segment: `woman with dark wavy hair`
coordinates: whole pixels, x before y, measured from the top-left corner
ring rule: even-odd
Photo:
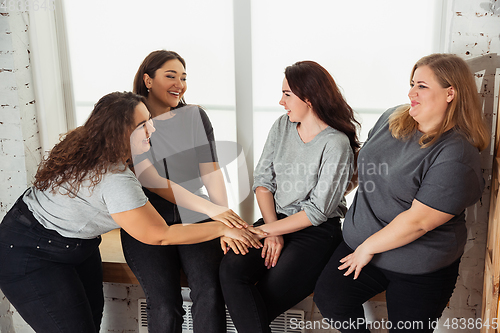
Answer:
[[[38,333],[86,333],[99,332],[104,302],[102,286],[102,270],[99,249],[101,234],[120,227],[144,243],[156,245],[179,244],[188,244],[207,241],[221,236],[231,236],[249,245],[260,246],[249,229],[230,228],[219,222],[215,222],[186,226],[168,226],[149,202],[133,172],[127,167],[133,154],[140,154],[149,150],[149,138],[154,129],[143,97],[132,93],[115,93],[107,94],[99,100],[86,123],[70,132],[53,148],[48,157],[40,165],[33,184],[17,201],[4,218],[0,226],[0,289],[28,324]]]
[[[252,249],[243,257],[231,251],[222,260],[220,271],[222,288],[229,312],[239,333],[271,332],[269,325],[276,317],[302,300],[312,292],[319,275],[342,238],[340,220],[347,210],[344,195],[352,175],[354,156],[359,146],[356,133],[357,125],[353,111],[344,99],[331,75],[316,62],[302,61],[286,68],[282,89],[282,98],[280,102],[287,112],[276,121],[270,131],[261,157],[255,170],[253,188],[263,217],[253,225],[269,233],[262,250]]]
[[[490,138],[483,119],[474,77],[465,61],[454,54],[432,54],[420,59],[411,70],[408,98],[411,103],[388,109],[376,123],[359,153],[358,164],[359,188],[343,224],[344,241],[337,249],[318,280],[314,294],[314,300],[325,319],[342,332],[370,332],[362,304],[380,292],[386,291],[388,318],[386,322],[390,332],[433,332],[454,290],[459,270],[460,261],[467,239],[465,209],[480,200],[484,186],[479,152],[488,146]]]

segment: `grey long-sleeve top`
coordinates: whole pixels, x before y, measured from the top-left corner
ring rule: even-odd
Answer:
[[[264,187],[271,191],[274,196],[276,212],[289,216],[304,210],[312,225],[316,226],[333,217],[344,217],[347,208],[344,194],[353,172],[353,164],[354,156],[347,136],[338,130],[328,127],[317,135],[312,141],[304,144],[297,131],[297,123],[290,122],[286,114],[276,120],[270,131],[261,156],[254,173],[254,181],[253,190],[260,186]]]

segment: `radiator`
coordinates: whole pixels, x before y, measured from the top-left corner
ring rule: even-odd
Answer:
[[[290,327],[290,321],[293,317],[296,323],[304,320],[304,310],[290,309],[275,319],[270,326],[273,333],[303,333],[304,330]],[[142,298],[138,300],[139,333],[148,333],[147,326],[146,303],[146,299]],[[193,333],[193,325],[191,311],[192,301],[183,301],[183,307],[185,311],[184,320],[182,327],[182,333]],[[238,333],[227,310],[226,311],[227,333]]]

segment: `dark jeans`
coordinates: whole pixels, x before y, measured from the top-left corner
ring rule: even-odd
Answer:
[[[386,327],[392,326],[391,332],[432,332],[436,322],[440,317],[453,292],[458,274],[459,260],[449,266],[428,274],[416,275],[402,274],[381,269],[369,264],[363,268],[357,280],[353,280],[353,274],[346,277],[338,268],[341,264],[339,260],[353,252],[343,241],[335,252],[318,280],[314,293],[314,300],[324,318],[329,320],[333,327],[341,327],[340,332],[369,332],[369,326],[356,324],[365,322],[365,318],[362,304],[385,289],[389,322]]]
[[[230,251],[222,261],[220,269],[221,284],[228,309],[234,323],[239,333],[256,333],[263,332],[270,333],[269,324],[278,316],[295,305],[309,295],[313,290],[317,279],[335,249],[342,239],[339,218],[332,218],[318,226],[314,226],[289,234],[284,235],[284,247],[275,267],[267,269],[264,264],[260,249],[251,249],[247,255],[237,255]],[[264,223],[261,218],[256,224]],[[285,218],[283,214],[278,218]]]
[[[86,239],[65,238],[56,232],[45,228],[39,224],[28,209],[23,200],[19,199],[14,206],[7,214],[0,225],[0,288],[10,302],[29,325],[38,333],[54,333],[58,332],[71,333],[95,333],[99,332],[104,303],[102,284],[102,267],[99,247],[102,238]]]
[[[220,287],[218,270],[223,254],[220,245],[219,239],[192,245],[179,245],[157,246],[144,244],[134,239],[122,229],[121,234],[122,245],[127,262],[143,288],[147,301],[148,332],[156,333],[160,332],[177,333],[182,332],[183,314],[180,278],[181,267],[187,276],[193,302],[191,310],[192,314],[194,332],[205,333],[211,332],[216,333],[226,332],[225,306]]]

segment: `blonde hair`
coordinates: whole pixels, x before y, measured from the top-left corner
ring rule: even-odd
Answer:
[[[419,142],[422,148],[428,147],[437,141],[447,128],[451,126],[456,130],[463,134],[470,143],[481,151],[487,147],[490,141],[490,136],[482,118],[482,110],[474,78],[468,66],[464,60],[457,56],[452,54],[431,54],[431,55],[421,58],[414,66],[411,72],[410,81],[411,81],[417,68],[427,66],[432,70],[442,88],[454,87],[455,97],[448,105],[445,118],[440,127],[431,132],[422,135]],[[389,120],[389,127],[393,136],[398,139],[406,139],[413,135],[417,130],[418,124],[409,114],[410,105],[403,105],[396,110],[391,116]]]

